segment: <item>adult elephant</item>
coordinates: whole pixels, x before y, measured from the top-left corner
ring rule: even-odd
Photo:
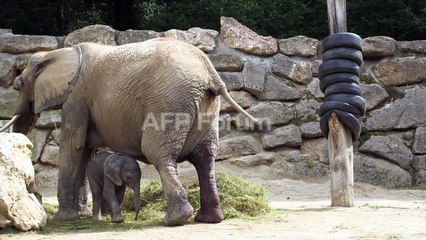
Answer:
[[[166,225],[181,225],[193,214],[193,208],[188,201],[187,194],[177,176],[177,163],[187,159],[194,165],[198,175],[200,186],[200,208],[194,220],[201,222],[215,223],[220,222],[223,218],[214,176],[214,164],[218,141],[219,95],[254,122],[259,122],[242,109],[228,94],[224,83],[205,54],[195,47],[180,41],[164,38],[160,38],[143,42],[118,46],[109,46],[87,43],[48,52],[41,52],[33,55],[24,71],[14,80],[14,88],[20,91],[16,112],[14,129],[27,135],[39,113],[44,110],[62,107],[61,141],[59,155],[59,172],[58,193],[59,209],[55,216],[56,219],[71,220],[90,213],[86,203],[87,195],[84,182],[87,163],[94,148],[106,146],[117,152],[128,154],[154,165],[159,173],[167,201]]]

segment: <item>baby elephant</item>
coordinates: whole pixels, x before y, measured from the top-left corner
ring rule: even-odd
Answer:
[[[124,197],[126,185],[134,190],[135,220],[138,218],[139,210],[141,205],[140,196],[140,187],[141,171],[138,164],[134,158],[126,155],[116,153],[104,152],[98,152],[89,163],[87,169],[87,174],[92,194],[93,204],[93,220],[101,220],[101,207],[103,212],[108,205],[111,211],[112,222],[117,223],[123,222],[123,218],[121,214],[120,207]],[[106,201],[107,206],[104,206]]]

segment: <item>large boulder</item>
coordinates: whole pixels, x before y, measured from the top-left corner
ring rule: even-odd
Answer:
[[[239,72],[243,70],[244,64],[244,63],[239,57],[232,55],[220,53],[215,53],[217,54],[209,54],[208,56],[217,71],[226,72]]]
[[[260,144],[253,136],[249,135],[245,135],[243,136],[239,136],[226,139],[220,141],[219,144],[216,159],[224,159],[232,157],[236,157],[254,154],[260,152],[261,148]]]
[[[282,127],[280,127],[274,130],[270,133],[268,133],[262,136],[261,140],[264,148],[267,149],[273,148],[279,146],[285,145],[286,146],[300,146],[302,143],[302,136],[300,131],[298,127],[294,125],[290,124]]]
[[[219,74],[222,79],[224,82],[228,91],[240,90],[241,89],[244,87],[244,77],[242,73],[240,72],[220,72]]]
[[[360,154],[356,154],[354,157],[354,180],[358,182],[358,181],[386,187],[394,187],[409,186],[412,182],[412,178],[409,172],[397,165],[385,160]]]
[[[14,55],[9,54],[5,53],[0,53],[0,86],[8,87],[12,85],[13,82],[16,75],[17,70],[16,63],[16,56]]]
[[[164,36],[177,39],[186,42],[195,46],[205,52],[210,52],[214,49],[215,45],[215,39],[219,34],[216,30],[204,29],[198,27],[194,27],[189,29],[185,31],[174,29],[169,30],[164,33]]]
[[[312,76],[311,63],[307,61],[302,61],[291,58],[282,54],[276,54],[273,58],[272,73],[276,74],[276,75],[288,78],[295,82],[300,84],[307,85],[312,80]]]
[[[362,97],[365,99],[366,103],[366,110],[370,110],[374,108],[384,101],[389,97],[389,95],[385,89],[379,84],[361,84],[360,86],[362,94]]]
[[[235,101],[237,103],[243,108],[247,108],[251,107],[254,103],[255,102],[255,98],[249,93],[245,91],[232,91],[228,93]],[[233,108],[230,103],[226,101],[221,97],[221,101],[220,110],[222,112],[233,112],[237,110]]]
[[[35,185],[34,180],[34,169],[31,160],[31,152],[32,144],[28,138],[21,134],[0,133],[0,182],[2,182],[0,189],[0,227],[12,226],[25,231],[39,228],[45,226],[47,220],[47,216],[42,206],[33,193]]]
[[[302,92],[296,88],[292,82],[286,79],[281,79],[273,75],[267,75],[265,79],[263,91],[256,93],[257,98],[263,100],[277,100],[281,101],[296,100],[302,98]]]
[[[384,36],[372,36],[374,37],[370,37],[363,39],[363,41],[362,52],[364,57],[380,57],[393,56],[395,53],[395,40],[392,38]]]
[[[117,43],[119,45],[127,44],[129,43],[140,42],[148,40],[154,38],[161,37],[162,35],[163,34],[150,30],[125,30],[127,31],[122,31],[118,32]]]
[[[405,41],[399,42],[398,46],[401,52],[415,53],[422,54],[426,54],[426,40],[417,40],[415,41]]]
[[[420,154],[426,154],[426,127],[421,127],[417,128],[415,133],[413,147],[413,153]]]
[[[426,125],[426,109],[425,105],[426,99],[426,89],[417,86],[404,91],[405,96],[392,102],[387,104],[381,108],[369,112],[370,116],[365,124],[366,129],[369,131],[382,131],[394,129],[402,129],[415,128]]]
[[[395,86],[412,84],[421,82],[426,79],[426,57],[421,57],[409,56],[411,57],[393,58],[386,58],[377,64],[372,66],[373,73],[375,74],[377,80],[381,82],[385,86]]]
[[[109,26],[103,25],[91,25],[75,31],[69,34],[66,38],[64,44],[65,47],[73,46],[74,45],[85,42],[90,42],[107,45],[116,45],[115,38],[115,30]]]
[[[277,42],[273,37],[269,36],[261,36],[256,33],[250,29],[240,23],[232,17],[221,17],[220,21],[221,23],[221,28],[220,37],[222,40],[228,47],[239,50],[243,52],[250,53],[255,55],[266,56],[274,54],[278,51],[278,46]]]
[[[282,39],[278,41],[280,53],[287,55],[293,56],[308,57],[314,56],[317,52],[317,49],[319,41],[316,39],[311,38],[304,36],[297,36],[289,38],[285,39]]]
[[[359,149],[360,152],[365,153],[373,154],[386,159],[392,162],[397,164],[403,168],[409,170],[411,166],[413,159],[413,155],[410,149],[404,145],[403,140],[393,135],[388,136],[373,136],[364,143]]]
[[[47,51],[54,50],[58,48],[58,42],[54,36],[34,35],[20,35],[8,34],[0,35],[0,52],[3,52],[15,54],[21,53],[43,51]]]
[[[5,88],[0,86],[0,119],[9,119],[14,116],[16,106],[16,102],[18,101],[19,92],[15,90],[11,87],[9,88]]]

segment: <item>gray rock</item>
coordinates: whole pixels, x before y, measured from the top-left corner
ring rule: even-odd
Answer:
[[[394,129],[400,129],[415,128],[425,125],[426,113],[426,108],[423,106],[426,101],[426,89],[418,87],[414,87],[404,91],[405,95],[403,99],[398,99],[390,103],[379,109],[368,112],[370,116],[365,124],[366,129],[369,131],[382,131]]]
[[[322,60],[313,60],[311,63],[311,68],[312,76],[315,77],[319,77],[319,68],[322,63]]]
[[[391,56],[395,55],[395,40],[392,38],[384,36],[372,36],[374,37],[370,37],[363,39],[363,47],[362,45],[363,51],[363,56],[366,57],[382,57]]]
[[[311,80],[312,76],[311,65],[309,62],[296,60],[282,54],[277,54],[273,56],[272,73],[276,74],[276,75],[288,78],[295,82],[300,84],[307,85]]]
[[[303,137],[308,138],[313,138],[322,137],[323,135],[321,131],[319,122],[306,122],[308,123],[303,123],[300,127],[301,132]]]
[[[115,30],[109,26],[105,25],[91,25],[75,31],[69,34],[66,38],[64,44],[65,47],[76,45],[80,43],[86,42],[90,42],[107,45],[116,45],[115,38]]]
[[[268,133],[262,136],[261,141],[264,148],[267,149],[273,148],[275,147],[284,145],[289,146],[300,146],[302,143],[302,137],[300,131],[298,127],[294,125],[287,125],[282,127],[281,127],[274,130],[270,133]]]
[[[426,183],[426,170],[420,170],[416,173],[415,180],[417,185],[425,185]]]
[[[262,152],[254,155],[250,155],[233,158],[228,159],[229,163],[236,166],[243,167],[250,167],[262,165],[269,165],[273,162],[274,162],[276,157],[274,152]]]
[[[415,53],[420,54],[426,54],[426,40],[417,40],[415,41],[406,41],[398,42],[398,46],[401,52]]]
[[[41,128],[56,128],[61,126],[61,122],[62,116],[61,110],[52,110],[50,111],[45,111],[41,112],[40,116],[37,120],[36,125],[36,127]]]
[[[296,104],[293,113],[293,117],[292,122],[293,122],[298,125],[302,125],[304,123],[316,121],[319,121],[319,117],[318,112],[320,107],[322,103],[321,103],[314,99],[303,99]]]
[[[385,89],[378,84],[360,84],[361,92],[362,92],[362,96],[366,101],[366,108],[368,111],[375,108],[389,97],[389,95]]]
[[[418,171],[419,170],[425,170],[426,172],[426,155],[414,155],[413,163],[412,165],[414,169]]]
[[[209,58],[212,62],[214,66],[217,71],[228,72],[239,72],[243,71],[244,63],[240,58],[233,55],[220,53],[215,53],[217,54],[209,54],[208,56]]]
[[[56,143],[58,146],[61,141],[61,130],[60,128],[56,128],[52,130],[51,135],[51,139],[49,139],[52,143],[52,141]]]
[[[426,127],[418,127],[416,130],[414,138],[414,142],[412,147],[413,151],[413,153],[418,154],[425,154],[426,152]]]
[[[35,183],[34,169],[31,160],[31,151],[32,145],[28,138],[22,134],[10,133],[0,133],[0,181],[3,185],[0,189],[0,222],[0,226],[13,226],[21,230],[27,231],[33,229],[37,229],[45,226],[47,220],[47,216],[42,206],[33,194]]]
[[[361,155],[356,154],[354,157],[354,180],[358,182],[364,182],[376,185],[387,187],[396,187],[407,186],[411,184],[412,180],[410,173],[397,165],[382,159],[370,157],[365,155],[359,154]]]
[[[233,91],[242,89],[244,85],[244,81],[243,74],[239,72],[223,72],[219,73],[220,76],[225,83],[226,87],[228,91]]]
[[[31,53],[26,53],[28,54],[20,54],[16,56],[16,68],[19,70],[23,71],[25,69],[29,62],[29,60],[32,55]]]
[[[35,174],[36,188],[38,189],[42,188],[43,189],[52,189],[57,190],[58,176],[59,169],[53,165],[38,163],[34,165]]]
[[[117,40],[117,44],[120,45],[131,43],[140,42],[159,37],[163,36],[161,35],[163,34],[150,30],[130,30],[132,29],[124,31],[119,31],[117,35],[118,35]]]
[[[426,57],[420,57],[410,56],[412,57],[392,58],[386,58],[377,64],[372,66],[372,69],[375,75],[377,80],[381,82],[385,86],[392,86],[407,85],[421,82],[426,79]]]
[[[29,136],[28,136],[33,144],[32,153],[32,161],[33,163],[37,163],[40,159],[41,154],[46,143],[48,138],[48,136],[51,131],[50,129],[42,129],[36,128],[31,131],[31,132]]]
[[[317,138],[315,139],[310,139],[304,140],[301,146],[301,152],[304,157],[304,159],[306,159],[310,161],[319,161],[325,163],[329,163],[328,146],[328,141],[324,138]]]
[[[10,29],[0,28],[0,35],[7,34],[12,34],[12,30]]]
[[[254,103],[255,102],[255,98],[249,93],[245,91],[232,91],[228,93],[235,101],[237,103],[243,108],[247,108],[251,107]],[[221,97],[221,101],[220,110],[222,112],[235,112],[236,110],[231,105],[231,104],[226,101]]]
[[[224,113],[226,114],[220,114],[219,117],[219,137],[222,138],[222,137],[228,135],[230,132],[231,134],[232,126],[232,118],[230,114],[228,113]]]
[[[289,123],[293,117],[292,110],[284,104],[280,102],[260,102],[247,110],[247,112],[256,118],[266,121],[269,125],[279,125]],[[253,129],[253,127],[247,118],[243,114],[239,113],[234,117],[234,124],[238,130],[244,130]]]
[[[413,155],[410,149],[404,145],[403,141],[399,138],[391,135],[392,136],[373,136],[369,139],[359,148],[359,152],[373,154],[377,156],[382,157],[392,162],[397,164],[403,168],[409,170],[411,166],[413,159]]]
[[[264,66],[250,62],[246,62],[244,66],[243,72],[244,80],[244,85],[243,89],[256,95],[256,94],[260,94],[264,89],[265,77],[266,71],[264,67]]]
[[[282,160],[276,161],[271,165],[271,169],[274,174],[279,175],[286,177],[294,177],[298,178],[300,176],[305,176],[317,178],[322,178],[329,175],[329,167],[325,164],[318,161],[309,161],[289,162]]]
[[[313,78],[313,79],[307,86],[306,90],[316,98],[324,98],[324,93],[322,93],[319,85],[320,81],[318,78]]]
[[[59,165],[59,147],[55,145],[50,144],[46,144],[44,147],[43,151],[40,158],[40,162],[58,167]]]
[[[12,118],[15,112],[15,110],[16,104],[18,100],[19,92],[15,90],[11,87],[9,88],[5,88],[0,86],[0,118],[3,118],[8,119]]]
[[[58,48],[58,42],[54,36],[34,35],[20,35],[8,34],[0,35],[0,52],[4,52],[9,53],[16,54],[29,52],[46,51],[54,50]]]
[[[310,57],[315,55],[316,54],[319,41],[316,39],[311,38],[304,36],[295,36],[295,37],[284,39],[278,40],[279,48],[280,53],[287,55],[293,56]]]
[[[282,80],[272,75],[267,75],[264,84],[264,88],[262,92],[255,92],[258,99],[265,100],[278,100],[283,101],[300,99],[302,97],[302,93],[296,88],[292,86],[293,82],[292,84],[289,80]]]
[[[208,29],[204,29],[196,27],[189,29],[185,31],[174,29],[169,30],[164,33],[164,36],[167,37],[178,39],[193,45],[205,52],[210,52],[214,49],[215,45],[215,39],[219,34],[217,31]]]
[[[228,158],[241,156],[255,154],[260,152],[261,148],[260,144],[253,136],[249,135],[241,136],[225,139],[220,141],[219,144],[216,159],[224,159]]]
[[[279,154],[279,158],[280,160],[284,160],[288,162],[299,162],[301,159],[301,151],[297,150],[288,150],[284,151],[278,152]]]
[[[16,61],[16,56],[10,54],[4,53],[0,53],[0,86],[7,87],[11,86],[13,82],[17,72]]]
[[[220,39],[229,47],[235,49],[245,52],[257,55],[264,56],[275,54],[278,50],[278,46],[277,42],[274,38],[270,36],[266,37],[258,35],[257,33],[239,23],[238,21],[231,17],[221,17],[220,21],[221,23]]]

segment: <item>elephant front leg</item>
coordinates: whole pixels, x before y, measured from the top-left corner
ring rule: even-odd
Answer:
[[[124,221],[124,220],[121,214],[120,206],[117,200],[116,190],[116,186],[108,179],[105,179],[104,184],[103,193],[103,197],[107,202],[109,205],[111,209],[111,218],[112,222],[116,223],[120,223]]]
[[[86,175],[86,170],[88,159],[84,159],[87,152],[85,148],[87,128],[88,118],[88,111],[83,104],[74,104],[66,106],[64,104],[61,129],[62,140],[60,145],[59,160],[58,191],[59,211],[55,214],[54,219],[59,220],[74,220],[79,218],[79,211],[86,209],[87,207],[80,205],[82,202],[84,206],[84,201],[80,202],[82,199],[81,194],[87,194],[87,191],[81,191],[81,187],[87,187],[84,183]]]
[[[216,142],[211,140],[201,142],[190,156],[189,161],[193,164],[196,169],[198,176],[200,188],[200,208],[194,220],[198,222],[213,223],[218,223],[222,221],[224,217],[222,211],[220,207],[219,198],[215,178],[214,167],[216,147]]]

